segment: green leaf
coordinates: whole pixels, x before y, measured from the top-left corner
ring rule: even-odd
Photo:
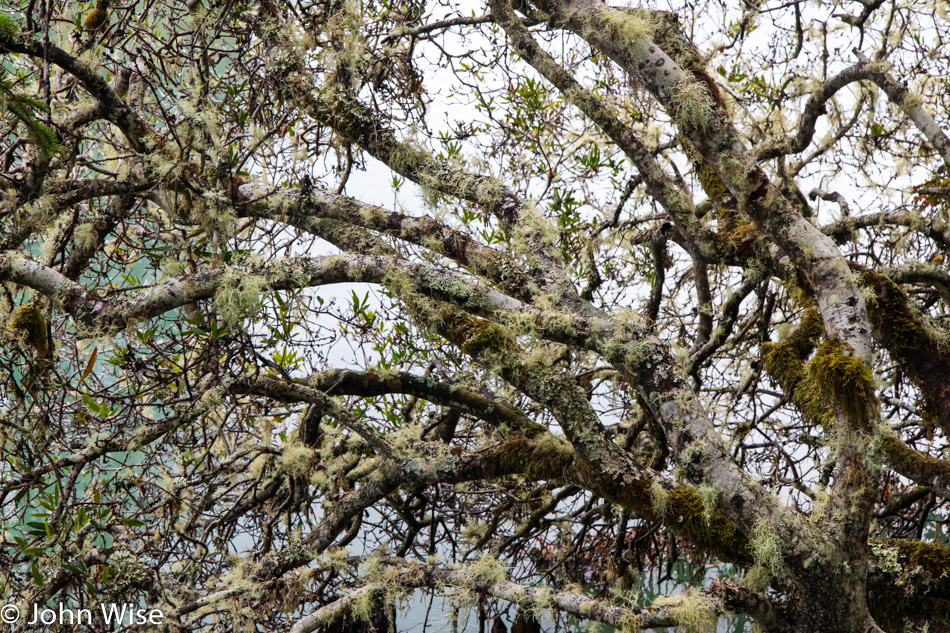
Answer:
[[[81,383],[89,376],[94,366],[96,360],[97,354],[97,347],[94,347],[89,359],[84,370],[81,375],[78,382]]]
[[[45,587],[45,581],[36,564],[35,559],[31,566],[31,573],[33,577],[35,583],[40,587]]]

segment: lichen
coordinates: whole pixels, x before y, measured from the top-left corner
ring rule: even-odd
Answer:
[[[267,291],[269,284],[264,277],[247,273],[237,269],[228,269],[222,276],[219,286],[214,296],[213,303],[218,314],[228,325],[235,325],[248,316],[257,312],[261,306],[261,295]]]
[[[314,449],[296,441],[290,440],[282,446],[281,459],[281,464],[286,473],[292,476],[299,476],[309,473],[314,457]]]
[[[115,576],[114,584],[119,588],[142,588],[151,583],[153,577],[151,571],[131,552],[120,550],[112,553],[107,561]]]
[[[651,483],[650,492],[651,504],[658,518],[662,519],[666,516],[668,507],[669,497],[669,493],[659,480],[655,480]]]
[[[711,600],[695,588],[691,587],[682,594],[675,596],[659,596],[653,602],[650,608],[665,608],[669,610],[671,615],[677,624],[676,629],[688,633],[705,633],[715,630],[718,619],[718,613]]]
[[[91,223],[83,223],[76,227],[73,233],[73,238],[78,248],[85,250],[89,250],[93,248],[97,245],[99,237],[94,225]]]
[[[605,36],[628,45],[638,40],[652,37],[657,26],[649,19],[649,12],[635,9],[623,9],[611,8],[602,12],[603,22],[596,27],[592,23],[589,28],[605,28],[606,33],[600,36]]]
[[[671,97],[671,104],[672,114],[678,124],[689,129],[694,129],[700,131],[706,131],[711,127],[715,113],[713,101],[706,87],[701,83],[694,81],[686,80],[674,86]]]
[[[783,566],[783,557],[779,540],[770,527],[766,519],[762,518],[757,520],[753,527],[750,542],[750,548],[757,564],[770,571],[773,577],[781,576]]]
[[[482,554],[480,558],[466,567],[465,572],[466,578],[469,582],[481,584],[481,583],[492,584],[503,581],[507,579],[508,569],[506,565],[490,554]]]
[[[903,627],[905,619],[919,623],[950,621],[950,580],[950,548],[942,544],[896,539],[881,540],[872,538],[869,542],[874,561],[882,573],[871,575],[869,585],[869,607],[874,618],[887,630],[896,630]]]
[[[709,517],[715,509],[718,498],[718,489],[713,485],[709,483],[704,483],[697,488],[697,492],[701,499],[705,515]]]

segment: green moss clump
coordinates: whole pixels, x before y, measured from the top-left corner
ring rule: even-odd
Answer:
[[[940,335],[927,324],[898,285],[885,276],[866,269],[859,269],[862,281],[874,293],[867,301],[869,317],[876,336],[887,351],[919,388],[922,398],[921,415],[929,432],[947,420],[950,410],[944,378],[950,367],[950,357]]]
[[[766,343],[762,345],[763,365],[769,375],[778,383],[789,399],[801,412],[806,419],[827,429],[834,417],[834,406],[863,426],[867,426],[876,405],[872,372],[869,366],[851,354],[850,346],[837,340],[827,340],[822,343],[813,357],[806,364],[805,360],[814,348],[815,342],[822,332],[822,321],[816,308],[809,308],[795,332],[781,343]]]
[[[452,328],[452,338],[458,343],[461,350],[472,357],[476,357],[489,353],[504,353],[515,348],[516,342],[513,335],[506,329],[490,321],[462,313],[458,313],[453,317]]]
[[[833,419],[833,411],[829,402],[823,399],[817,389],[814,381],[810,379],[804,360],[814,351],[815,343],[822,333],[822,321],[817,309],[813,307],[806,310],[799,325],[789,337],[778,343],[764,343],[761,348],[761,354],[765,370],[779,385],[788,398],[799,410],[806,419],[815,424],[821,424],[823,428],[827,428]]]
[[[533,481],[556,477],[568,467],[573,458],[574,453],[570,444],[553,434],[539,435],[538,439],[531,441],[519,433],[512,433],[483,464],[483,473],[488,479],[519,472],[526,480]]]
[[[826,340],[820,347],[815,355],[807,364],[809,378],[816,387],[816,393],[823,402],[829,403],[833,402],[845,415],[866,427],[873,414],[876,402],[871,368],[857,357],[853,356],[851,348],[845,343],[835,340]]]
[[[717,510],[713,510],[708,513],[701,496],[694,488],[687,486],[676,486],[667,495],[666,512],[668,524],[680,532],[699,547],[726,559],[743,559],[750,556],[749,541],[728,519]]]
[[[37,357],[42,359],[49,358],[52,350],[52,343],[49,331],[49,325],[43,311],[35,300],[17,307],[11,314],[9,324],[11,330],[23,332],[27,343],[34,349]]]

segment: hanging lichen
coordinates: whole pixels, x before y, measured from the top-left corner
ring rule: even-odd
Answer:
[[[219,286],[214,295],[213,303],[218,315],[229,325],[235,325],[248,316],[257,312],[261,306],[261,295],[268,290],[268,281],[262,276],[249,274],[236,269],[228,269],[223,275]]]

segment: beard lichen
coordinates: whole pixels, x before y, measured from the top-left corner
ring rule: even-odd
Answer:
[[[705,483],[697,487],[697,492],[701,500],[704,512],[707,518],[711,516],[713,512],[716,508],[716,504],[718,499],[718,491],[716,487],[710,483]]]
[[[673,116],[680,126],[706,132],[711,126],[715,115],[714,104],[705,86],[701,82],[687,80],[676,85],[673,89],[670,103]]]
[[[698,589],[690,587],[683,594],[675,596],[659,596],[653,602],[650,608],[667,608],[677,624],[676,629],[688,633],[703,633],[715,630],[718,619],[717,610],[709,598],[704,595]]]
[[[781,574],[783,566],[783,557],[780,544],[777,536],[769,526],[767,520],[763,518],[756,521],[753,527],[749,546],[755,560],[761,567],[769,570],[774,578]]]
[[[491,584],[501,582],[507,579],[508,569],[506,565],[490,554],[483,554],[478,560],[468,566],[465,571],[466,578],[469,582],[480,584],[480,583]]]
[[[264,277],[247,273],[237,269],[227,269],[223,275],[218,288],[214,295],[213,304],[219,316],[228,324],[232,326],[240,322],[246,317],[257,312],[261,306],[261,295],[267,291],[269,285]]]
[[[597,26],[590,24],[588,31],[602,28],[606,30],[606,36],[616,41],[623,42],[629,45],[637,40],[651,38],[655,32],[656,26],[649,17],[651,12],[632,8],[608,8],[600,13],[602,20]]]
[[[669,493],[659,480],[652,480],[650,488],[650,496],[652,507],[658,518],[663,519],[667,513],[669,498]]]
[[[298,476],[308,474],[314,459],[314,449],[296,441],[291,440],[283,445],[281,455],[281,464],[285,472],[292,476]]]

